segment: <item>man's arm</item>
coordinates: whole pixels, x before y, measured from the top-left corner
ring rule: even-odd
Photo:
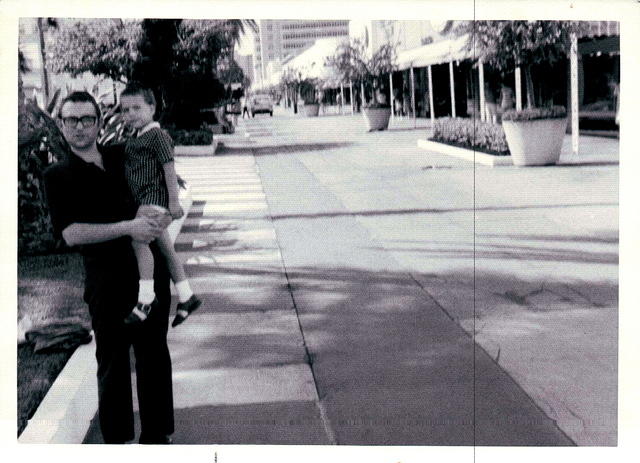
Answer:
[[[137,241],[149,242],[158,237],[162,233],[162,229],[154,219],[147,217],[137,217],[132,220],[103,224],[73,223],[66,227],[62,232],[62,236],[66,243],[71,246],[98,243],[116,239],[124,236],[128,236]]]

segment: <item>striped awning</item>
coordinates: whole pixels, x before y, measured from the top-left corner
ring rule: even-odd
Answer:
[[[414,67],[424,67],[430,65],[440,64],[460,60],[471,58],[473,54],[472,50],[467,50],[468,34],[454,39],[450,39],[399,52],[397,62],[399,70],[405,70]]]
[[[291,69],[300,72],[303,78],[313,78],[318,79],[324,82],[336,82],[339,87],[340,78],[336,70],[329,66],[325,66],[325,62],[328,57],[335,55],[338,46],[345,39],[341,38],[325,38],[316,40],[313,46],[306,50],[283,65],[283,70]]]

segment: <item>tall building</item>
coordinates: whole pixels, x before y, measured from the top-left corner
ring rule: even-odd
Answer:
[[[368,45],[367,49],[370,54],[376,51],[385,43],[391,43],[397,45],[397,52],[419,47],[427,43],[441,39],[437,29],[433,26],[431,21],[425,20],[355,20],[350,22],[349,29],[349,35],[353,38],[357,38],[365,41]]]
[[[282,61],[298,55],[313,44],[318,38],[337,37],[349,37],[349,20],[259,20],[259,29],[254,41],[254,81],[258,86],[270,80],[270,71],[279,69]]]
[[[241,55],[236,53],[234,57],[236,62],[240,67],[243,71],[244,75],[249,78],[253,83],[255,79],[254,72],[253,55]]]

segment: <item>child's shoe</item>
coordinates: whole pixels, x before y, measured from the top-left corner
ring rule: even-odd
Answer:
[[[203,303],[194,293],[187,301],[183,303],[178,303],[176,309],[177,313],[172,323],[172,327],[175,327],[185,321],[193,311],[194,311]]]
[[[125,325],[137,325],[145,321],[148,317],[152,309],[158,302],[157,298],[150,304],[145,304],[138,302],[131,312],[126,316],[124,321]]]

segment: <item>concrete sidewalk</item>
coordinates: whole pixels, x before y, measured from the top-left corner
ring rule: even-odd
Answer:
[[[221,444],[516,445],[616,445],[617,382],[617,151],[613,141],[581,139],[587,155],[566,165],[531,169],[478,167],[468,162],[418,150],[415,141],[425,133],[400,126],[387,132],[363,134],[360,116],[328,116],[319,118],[259,118],[243,121],[237,134],[223,138],[224,148],[216,158],[180,158],[177,170],[191,185],[194,204],[176,243],[194,286],[206,303],[187,323],[170,332],[176,401],[176,443]],[[100,441],[94,425],[85,442]]]

